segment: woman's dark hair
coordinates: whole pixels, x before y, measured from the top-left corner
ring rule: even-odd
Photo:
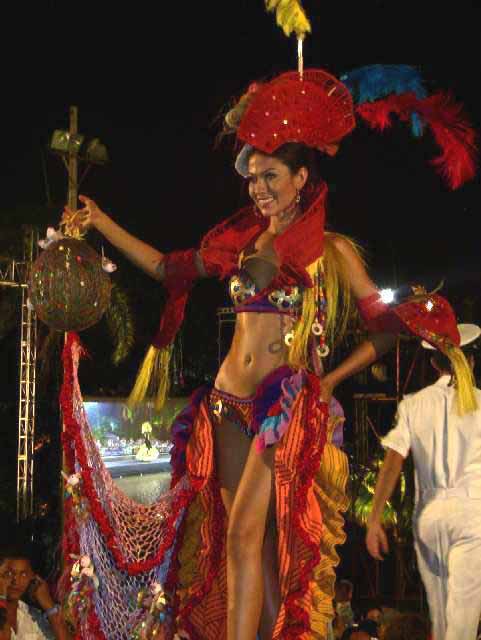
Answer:
[[[432,353],[431,358],[439,371],[450,372],[452,371],[452,366],[450,361],[448,357],[441,352],[436,350],[436,351]]]
[[[322,181],[321,166],[321,160],[322,156],[321,152],[316,149],[312,148],[300,143],[292,142],[284,144],[271,155],[289,167],[290,171],[295,174],[303,167],[307,168],[309,175],[307,187],[311,185],[315,187]]]
[[[323,181],[321,169],[322,153],[316,149],[307,146],[301,143],[289,142],[283,145],[271,154],[267,154],[254,148],[252,150],[250,157],[255,153],[262,153],[275,158],[283,163],[288,167],[292,174],[296,174],[303,167],[307,168],[309,176],[306,185],[306,191],[314,189]]]
[[[0,547],[0,559],[11,558],[28,560],[34,572],[37,573],[40,565],[40,549],[37,549],[35,544],[26,539],[6,544]]]
[[[358,630],[360,631],[364,631],[369,634],[369,636],[373,637],[377,637],[378,635],[378,626],[376,622],[372,620],[365,619],[359,623]]]

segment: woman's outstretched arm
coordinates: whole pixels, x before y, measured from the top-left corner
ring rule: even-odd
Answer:
[[[82,195],[78,197],[85,207],[75,213],[75,225],[82,229],[93,227],[99,231],[108,241],[122,253],[135,265],[156,280],[163,280],[165,275],[164,263],[165,255],[155,248],[132,235],[115,222],[106,213],[101,210],[94,200]],[[200,256],[196,254],[196,264],[200,277],[205,277],[205,270]],[[73,212],[66,208],[66,216],[72,216]]]

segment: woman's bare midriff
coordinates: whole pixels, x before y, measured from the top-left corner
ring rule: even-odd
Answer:
[[[234,337],[231,347],[218,373],[215,383],[217,389],[241,398],[247,398],[254,394],[257,388],[267,375],[276,369],[286,364],[288,360],[288,352],[284,339],[285,334],[289,332],[293,324],[293,320],[289,316],[272,313],[262,313],[253,312],[237,314]]]

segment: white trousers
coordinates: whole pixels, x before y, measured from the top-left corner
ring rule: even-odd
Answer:
[[[415,545],[419,570],[426,590],[432,623],[434,640],[476,640],[481,611],[481,500],[467,497],[459,497],[453,490],[439,491],[418,503],[414,523]]]

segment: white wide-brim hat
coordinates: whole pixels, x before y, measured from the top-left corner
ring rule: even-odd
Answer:
[[[459,331],[460,337],[460,346],[461,348],[470,344],[476,340],[481,336],[481,328],[474,324],[462,323],[457,325]],[[426,341],[422,340],[422,347],[430,350],[435,350],[435,347],[434,347]]]

